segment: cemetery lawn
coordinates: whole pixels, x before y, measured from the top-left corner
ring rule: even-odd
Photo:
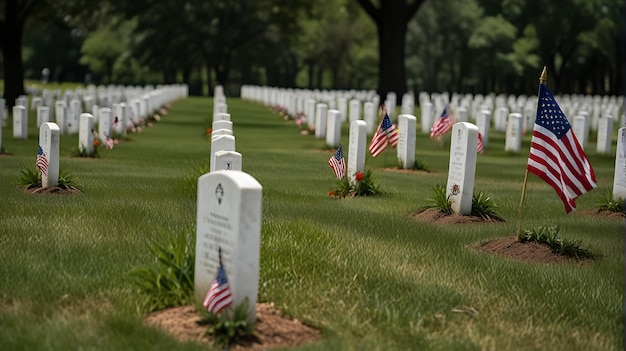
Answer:
[[[482,191],[494,199],[504,223],[426,224],[412,219],[431,195],[433,186],[446,184],[450,136],[442,147],[418,132],[416,159],[427,163],[430,173],[393,172],[385,169],[396,165],[395,150],[387,150],[376,159],[368,155],[365,169],[370,169],[384,195],[374,197],[337,199],[326,196],[336,180],[327,162],[333,151],[323,151],[325,142],[298,133],[297,127],[259,104],[228,98],[237,149],[243,156],[243,169],[263,185],[263,195],[259,302],[272,302],[285,313],[323,331],[322,341],[296,348],[302,350],[614,350],[622,349],[622,220],[593,215],[594,204],[604,191],[612,188],[614,155],[595,154],[594,136],[587,154],[598,178],[599,188],[577,199],[578,211],[567,216],[552,188],[530,174],[522,227],[560,225],[562,235],[603,257],[586,263],[539,264],[516,261],[475,251],[475,245],[514,235],[530,137],[525,135],[521,154],[504,153],[504,134],[491,133],[485,155],[478,155],[475,192]],[[112,150],[101,150],[101,159],[71,158],[78,136],[61,136],[61,171],[67,171],[82,184],[83,195],[28,194],[17,188],[18,173],[24,164],[34,168],[38,134],[33,110],[29,114],[29,140],[13,140],[10,122],[2,130],[2,145],[10,155],[0,155],[0,332],[0,345],[7,350],[56,350],[79,349],[114,350],[207,350],[207,345],[177,341],[173,336],[142,323],[145,314],[136,308],[143,298],[129,281],[128,271],[152,262],[149,246],[183,232],[195,232],[196,210],[195,184],[200,168],[208,166],[210,139],[204,134],[213,106],[209,98],[189,98],[174,104],[170,113],[152,127],[131,135]],[[347,153],[348,127],[343,126],[342,141]]]

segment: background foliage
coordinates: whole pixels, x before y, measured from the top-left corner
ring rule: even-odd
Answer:
[[[50,68],[53,81],[84,81],[133,84],[186,82],[194,94],[207,94],[217,82],[226,85],[229,95],[236,95],[240,84],[252,84],[315,88],[376,88],[379,62],[377,27],[356,0],[247,0],[217,1],[187,0],[174,2],[149,0],[128,1],[112,0],[95,2],[84,0],[33,1],[27,0],[1,0],[6,11],[0,13],[0,41],[4,52],[9,52],[8,39],[20,34],[13,29],[13,18],[24,21],[22,50],[25,78],[40,79],[42,68]],[[536,80],[542,66],[547,65],[556,91],[562,93],[619,94],[623,92],[623,2],[616,0],[560,0],[547,2],[538,0],[426,0],[408,24],[406,40],[406,80],[410,91],[449,91],[485,93],[535,94]],[[13,7],[27,11],[9,13]]]

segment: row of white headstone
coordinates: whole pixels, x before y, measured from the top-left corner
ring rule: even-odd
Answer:
[[[78,133],[80,114],[84,112],[89,112],[98,120],[100,115],[99,110],[103,108],[111,109],[115,115],[124,119],[123,123],[119,123],[118,132],[123,133],[129,125],[138,123],[140,119],[146,119],[167,100],[174,95],[181,95],[188,96],[188,88],[184,85],[172,85],[170,86],[148,86],[144,88],[134,87],[113,87],[97,89],[93,86],[86,90],[81,89],[71,90],[66,90],[63,98],[60,97],[60,91],[43,90],[43,97],[33,95],[29,110],[28,105],[29,96],[23,95],[17,98],[13,109],[14,121],[14,137],[23,139],[27,137],[24,129],[28,122],[29,111],[34,111],[37,115],[37,127],[46,122],[52,121],[51,109],[54,109],[54,121],[59,125],[62,133]],[[6,103],[4,99],[0,99],[0,119],[4,124]]]
[[[42,187],[50,187],[58,185],[59,165],[60,160],[59,151],[61,129],[57,123],[47,121],[43,121],[39,127],[39,145],[41,152],[45,158],[44,163],[47,164],[47,171],[42,173]],[[95,118],[91,113],[81,113],[79,119],[79,148],[89,153],[93,153],[94,143],[94,135],[93,130]],[[187,96],[186,89],[175,88],[164,86],[152,92],[156,100],[163,104],[172,102],[179,99]],[[105,113],[101,114],[100,122],[105,121],[103,128],[111,128],[112,120],[109,108],[105,108],[100,111]],[[1,132],[0,134],[0,146],[1,144]],[[22,124],[27,126],[27,123]]]
[[[419,96],[421,115],[421,133],[429,133],[436,118],[435,111],[441,111],[448,105],[452,108],[455,122],[474,122],[482,139],[484,150],[489,146],[489,133],[492,128],[496,131],[505,133],[504,151],[519,153],[521,149],[522,135],[532,133],[537,109],[537,98],[523,96],[454,94],[450,97],[448,93],[436,94],[421,92]],[[288,106],[285,110],[304,114],[318,139],[325,139],[328,146],[337,147],[340,142],[341,123],[347,120],[352,123],[356,120],[361,120],[361,102],[365,99],[362,118],[365,122],[365,128],[368,134],[372,134],[376,129],[378,116],[375,101],[379,101],[379,97],[372,91],[328,91],[250,86],[242,86],[241,97],[272,106]],[[611,154],[614,128],[622,111],[623,97],[579,95],[558,95],[559,105],[567,116],[575,115],[570,120],[573,131],[583,148],[589,145],[588,141],[590,130],[597,131],[596,152],[606,154]],[[401,112],[397,118],[400,137],[397,151],[399,164],[404,168],[413,167],[415,143],[415,117],[406,111],[413,110],[412,97],[408,94],[403,94]],[[621,189],[626,188],[626,183],[623,164],[624,148],[622,142],[623,132],[620,128],[616,156],[614,195],[615,199],[626,198],[626,194]],[[388,112],[395,111],[395,93],[388,93],[384,105]],[[621,114],[621,127],[626,126],[626,115]],[[350,112],[344,112],[344,106],[349,99]],[[492,116],[496,121],[491,124]],[[345,119],[347,113],[351,118]],[[336,111],[334,106],[340,106]],[[352,174],[349,168],[348,175]]]
[[[210,172],[198,178],[197,207],[196,258],[195,264],[194,291],[196,299],[199,303],[205,298],[217,276],[220,264],[223,264],[234,306],[239,306],[243,303],[247,303],[247,321],[253,325],[256,321],[256,305],[258,290],[260,259],[260,244],[262,188],[256,179],[242,171],[242,155],[235,151],[235,137],[233,133],[233,126],[221,85],[217,86],[214,94],[211,139]]]
[[[495,128],[499,131],[505,131],[505,124],[501,123],[511,113],[521,113],[525,120],[524,127],[532,129],[534,117],[537,109],[537,100],[534,96],[494,94],[482,95],[483,94],[434,93],[420,92],[418,101],[422,112],[423,120],[433,121],[448,103],[455,109],[460,109],[457,121],[467,121],[474,122],[481,111],[486,110],[494,112]],[[329,109],[338,109],[342,114],[342,122],[351,122],[355,119],[352,112],[348,113],[348,108],[367,102],[373,102],[377,109],[381,102],[380,96],[373,90],[318,90],[279,88],[275,87],[244,85],[241,89],[241,98],[257,101],[270,106],[282,106],[287,114],[294,115],[306,112],[305,104],[308,99],[327,104]],[[602,116],[609,115],[615,118],[621,116],[624,97],[620,96],[562,95],[557,95],[557,99],[566,116],[572,118],[586,112],[591,117],[590,124],[591,130],[596,130],[599,120]],[[415,99],[412,94],[406,93],[402,95],[402,101],[399,114],[414,114]],[[397,95],[393,92],[389,92],[382,103],[393,120],[395,117]],[[423,132],[428,133],[430,126],[427,122],[423,127]]]
[[[35,97],[32,99],[39,102],[30,106],[37,111],[37,128],[48,122],[54,122],[61,134],[72,133],[79,133],[79,149],[85,150],[90,154],[93,150],[93,127],[97,123],[98,137],[103,143],[114,135],[125,138],[128,125],[134,125],[140,122],[139,117],[150,116],[161,106],[182,97],[188,96],[188,87],[183,85],[174,85],[170,86],[160,86],[138,97],[132,98],[128,103],[122,102],[113,104],[113,108],[105,107],[100,108],[96,105],[89,106],[92,113],[83,113],[83,105],[80,100],[75,99],[71,100],[69,109],[65,99],[54,101],[54,100]],[[29,114],[28,105],[28,96],[23,95],[18,98],[12,112],[13,139],[27,139]],[[4,124],[4,115],[5,100],[0,99],[0,125]],[[55,121],[51,119],[50,107],[40,102],[47,101],[55,104]],[[89,100],[91,95],[83,96],[83,100]],[[0,146],[2,146],[2,136],[0,132]],[[124,96],[132,96],[128,91]],[[136,87],[130,90],[136,92]],[[114,123],[116,117],[118,122]],[[91,118],[86,117],[88,114]]]
[[[421,133],[429,133],[439,113],[449,104],[455,122],[473,122],[478,127],[486,150],[489,143],[489,131],[493,128],[496,132],[506,132],[505,151],[520,152],[521,136],[532,132],[537,109],[537,99],[524,96],[486,95],[465,95],[453,94],[451,100],[448,93],[438,94],[428,94],[423,91],[420,95],[421,123]],[[325,139],[330,147],[337,147],[339,143],[338,130],[343,122],[365,119],[368,134],[372,134],[377,126],[377,107],[378,95],[371,91],[334,91],[330,92],[248,86],[241,87],[242,98],[249,99],[273,106],[288,106],[284,111],[295,111],[305,116],[310,128],[315,130],[316,138]],[[611,153],[611,143],[614,131],[614,126],[617,122],[623,97],[607,96],[563,95],[559,97],[564,101],[566,117],[568,110],[577,113],[570,120],[574,131],[583,148],[587,147],[590,130],[597,131],[596,151],[605,154]],[[408,94],[403,94],[400,114],[413,114],[414,107],[412,96]],[[395,93],[388,93],[384,104],[387,112],[393,118],[395,111]],[[621,126],[626,126],[626,115],[621,115]],[[348,111],[347,96],[351,96]],[[361,98],[371,99],[361,104]]]

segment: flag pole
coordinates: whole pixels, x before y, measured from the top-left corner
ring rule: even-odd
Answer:
[[[524,203],[525,199],[527,185],[528,173],[528,168],[526,167],[521,198],[520,203],[518,220],[518,224],[516,234],[516,238],[519,242],[521,235],[521,228],[523,208]],[[539,80],[540,84],[547,84],[547,70],[545,66],[544,66]]]

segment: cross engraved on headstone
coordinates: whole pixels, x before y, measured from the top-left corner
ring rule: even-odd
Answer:
[[[216,188],[215,193],[219,204],[221,205],[221,202],[223,198],[224,194],[223,188],[220,182]]]

